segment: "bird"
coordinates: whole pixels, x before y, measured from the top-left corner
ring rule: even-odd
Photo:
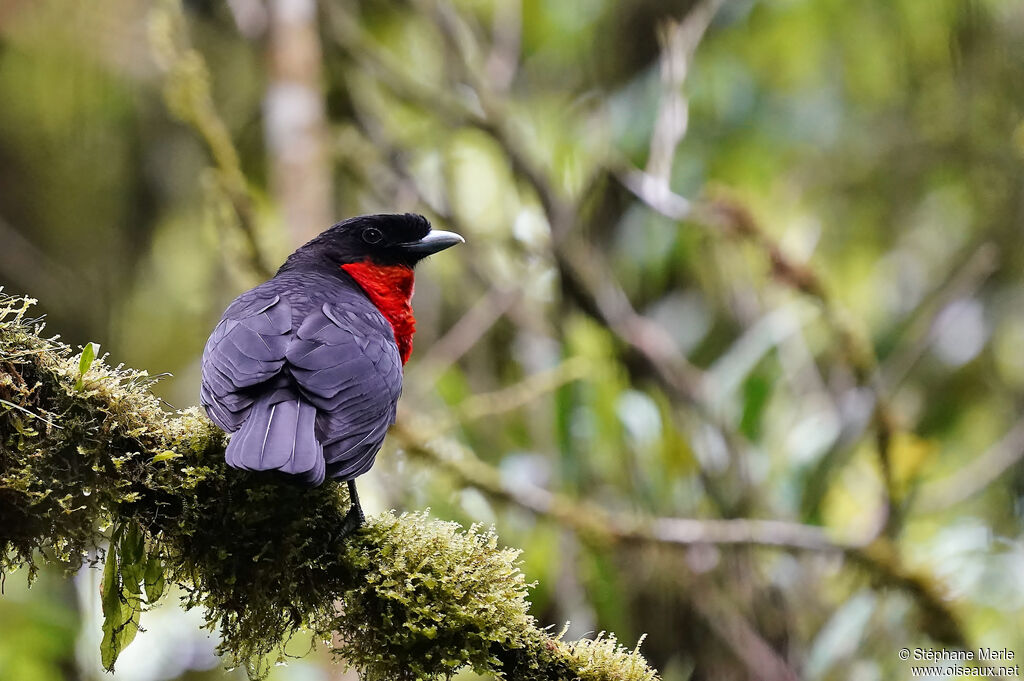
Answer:
[[[328,479],[347,482],[351,502],[340,533],[349,534],[365,522],[354,480],[371,468],[389,427],[394,423],[405,367],[412,351],[415,320],[411,304],[414,287],[414,268],[421,259],[465,241],[458,233],[434,229],[422,214],[359,215],[335,224],[293,252],[271,279],[239,295],[227,308],[206,343],[201,362],[200,402],[212,422],[231,435],[225,450],[226,463],[232,468],[253,471],[272,471],[290,481],[314,488]]]

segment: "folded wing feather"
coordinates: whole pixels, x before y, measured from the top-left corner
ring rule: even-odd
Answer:
[[[396,404],[401,391],[402,365],[390,326],[367,300],[358,298],[320,305],[302,315],[287,299],[276,294],[268,296],[251,295],[242,297],[230,307],[208,342],[203,356],[201,402],[212,420],[224,430],[236,433],[228,447],[228,463],[236,467],[257,470],[281,470],[318,485],[326,476],[348,480],[368,470],[395,416]]]

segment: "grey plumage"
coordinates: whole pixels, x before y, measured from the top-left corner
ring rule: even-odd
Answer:
[[[402,381],[402,364],[390,324],[352,280],[343,273],[286,272],[240,296],[230,305],[206,345],[202,365],[201,402],[211,419],[223,430],[234,433],[226,453],[228,464],[241,469],[282,471],[315,486],[328,477],[348,481],[370,469],[389,426],[393,423]]]

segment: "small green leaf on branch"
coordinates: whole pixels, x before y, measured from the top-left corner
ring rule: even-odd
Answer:
[[[79,360],[79,368],[78,377],[75,385],[75,389],[80,392],[84,390],[84,377],[96,358],[99,348],[99,344],[90,342],[84,346]]]

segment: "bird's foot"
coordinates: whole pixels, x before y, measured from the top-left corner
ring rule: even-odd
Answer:
[[[365,522],[365,516],[359,501],[358,493],[356,491],[354,481],[350,480],[348,486],[350,501],[350,506],[342,522],[340,530],[340,537],[344,538],[350,535],[361,527]]]
[[[365,517],[361,508],[358,504],[353,504],[349,509],[342,522],[339,531],[339,538],[344,539],[359,529],[365,522]]]

